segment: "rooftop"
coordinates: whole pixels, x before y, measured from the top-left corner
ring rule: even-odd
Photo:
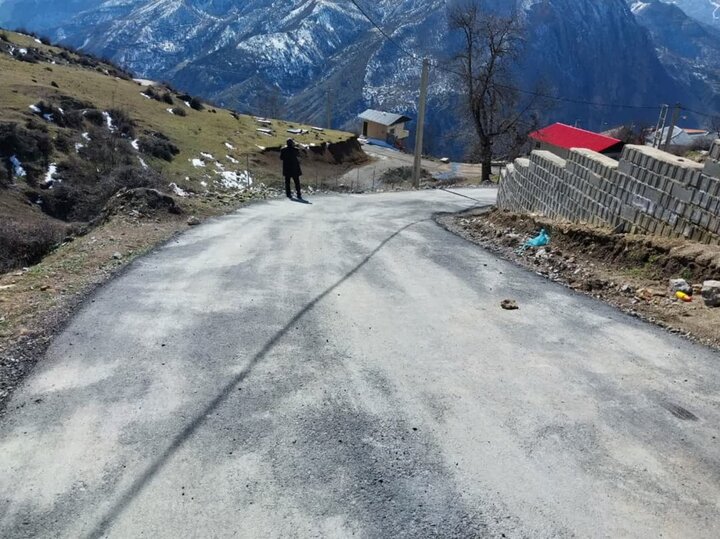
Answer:
[[[584,148],[598,152],[605,151],[623,142],[621,140],[564,124],[560,123],[556,123],[534,132],[529,135],[531,139],[565,149],[580,148]]]
[[[372,109],[368,109],[358,116],[360,119],[390,127],[397,124],[411,121],[411,118],[399,114],[380,111]]]

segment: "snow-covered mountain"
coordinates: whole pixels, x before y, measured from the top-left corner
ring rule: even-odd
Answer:
[[[668,3],[654,0],[643,2],[634,2],[632,9],[639,23],[648,30],[656,47],[657,55],[673,77],[684,86],[691,88],[702,103],[706,104],[708,109],[716,111],[720,109],[720,28],[703,24],[688,15],[678,7],[678,3]]]
[[[689,16],[702,23],[712,25],[720,28],[720,0],[664,0],[666,3],[675,4]]]
[[[262,109],[283,103],[285,116],[315,123],[324,122],[327,103],[330,98],[335,126],[353,127],[355,115],[369,105],[414,115],[421,61],[404,54],[395,44],[446,65],[454,42],[447,30],[447,0],[357,0],[394,41],[390,43],[348,0],[67,0],[46,6],[43,0],[0,0],[0,25],[23,26],[113,60],[143,76],[170,81],[181,88],[237,109],[270,114]],[[527,48],[520,71],[519,85],[533,89],[541,79],[544,92],[568,98],[546,112],[547,119],[573,122],[595,129],[626,121],[653,122],[655,110],[587,106],[576,100],[640,106],[679,101],[693,107],[717,107],[706,81],[676,73],[676,56],[664,54],[649,23],[633,14],[626,0],[517,0],[528,28]],[[449,137],[447,127],[456,123],[457,82],[450,73],[435,69],[431,75],[429,139],[437,152],[458,148],[463,144]],[[697,57],[696,69],[716,68],[710,60]],[[499,9],[512,4],[506,0],[487,0]],[[702,0],[677,0],[689,4]]]

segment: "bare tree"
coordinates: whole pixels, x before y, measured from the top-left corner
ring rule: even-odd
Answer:
[[[525,143],[527,133],[538,124],[531,109],[537,104],[538,96],[531,93],[523,95],[514,87],[512,71],[522,50],[524,29],[517,12],[503,15],[487,10],[483,0],[460,0],[449,8],[449,27],[460,34],[460,49],[455,58],[456,73],[462,88],[464,105],[477,138],[477,153],[482,166],[482,181],[490,181],[492,161],[497,157],[514,154],[513,149]]]

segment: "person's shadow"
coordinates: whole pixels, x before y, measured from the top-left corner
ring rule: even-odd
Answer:
[[[311,205],[313,204],[309,201],[305,199],[301,198],[292,197],[291,200],[298,203]]]

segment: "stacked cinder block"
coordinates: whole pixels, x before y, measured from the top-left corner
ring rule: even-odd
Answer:
[[[711,241],[717,237],[719,230],[712,218],[718,214],[717,189],[720,180],[703,175],[703,165],[670,154],[657,149],[641,146],[628,146],[624,149],[618,170],[618,183],[627,195],[624,201],[627,221],[642,232],[672,237],[679,236],[698,241]]]
[[[550,217],[610,226],[618,229],[674,237],[684,237],[697,241],[720,243],[720,139],[714,145],[704,165],[645,146],[626,146],[619,162],[589,150],[573,149],[566,160],[544,151],[533,151],[529,159],[517,160],[503,172],[498,198],[499,207],[522,212],[538,212]]]

